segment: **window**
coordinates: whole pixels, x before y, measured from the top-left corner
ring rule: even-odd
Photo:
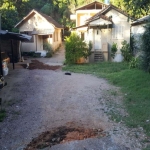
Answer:
[[[112,38],[115,39],[123,39],[124,37],[124,26],[116,25],[115,26],[112,30]]]
[[[30,41],[26,41],[26,42],[33,43],[34,41],[34,36],[32,35],[32,31],[23,31],[25,32],[20,32],[21,34],[25,34],[33,37],[31,39]]]

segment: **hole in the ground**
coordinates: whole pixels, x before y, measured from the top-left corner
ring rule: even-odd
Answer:
[[[106,136],[105,135],[101,129],[91,129],[77,128],[66,127],[64,126],[65,127],[60,127],[51,131],[44,132],[36,138],[33,139],[27,146],[24,150],[30,150],[41,149],[62,143],[65,143],[70,141],[79,140],[83,140],[87,138],[93,138],[99,136],[104,137],[102,136]]]
[[[36,69],[49,70],[54,70],[61,69],[61,66],[51,66],[43,63],[37,60],[31,60],[32,63],[31,64],[30,62],[28,67],[27,64],[20,64],[23,68],[27,68],[31,70]]]

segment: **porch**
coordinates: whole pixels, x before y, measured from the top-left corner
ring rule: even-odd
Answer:
[[[102,45],[102,49],[98,49],[100,50],[96,49],[93,51],[92,49],[91,55],[89,57],[89,62],[97,62],[108,61],[109,59],[109,52],[108,43],[103,43]]]
[[[90,37],[92,38],[88,40],[93,43],[92,53],[89,59],[90,62],[96,62],[107,61],[109,60],[110,50],[110,45],[111,41],[110,41],[112,34],[112,26],[113,28],[112,24],[109,24],[105,25],[100,25],[94,26],[94,25],[89,27],[89,37]]]

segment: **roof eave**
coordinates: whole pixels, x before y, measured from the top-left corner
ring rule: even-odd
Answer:
[[[24,20],[26,20],[32,13],[36,12],[34,9],[33,10],[29,12],[27,16],[26,16],[18,23],[14,26],[16,28],[20,26],[22,22],[23,24]]]
[[[102,10],[101,14],[105,14],[112,9],[113,9],[124,15],[128,17],[129,15],[125,12],[119,8],[111,4],[107,7],[105,8],[107,9]]]
[[[148,20],[144,20],[142,21],[138,21],[131,23],[131,26],[134,26],[143,24],[148,22]]]
[[[104,5],[107,6],[107,4],[101,2],[95,1],[93,2],[92,2],[86,5],[84,5],[76,9],[75,10],[75,11],[80,10],[80,9],[90,5],[94,3],[99,3]]]

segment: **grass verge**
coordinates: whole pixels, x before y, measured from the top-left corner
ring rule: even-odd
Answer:
[[[103,62],[103,63],[88,64],[78,65],[72,65],[64,67],[63,70],[66,71],[76,72],[79,73],[92,74],[98,77],[102,77],[106,79],[111,83],[117,86],[121,87],[121,89],[125,96],[124,97],[124,103],[127,110],[129,114],[129,116],[125,118],[125,120],[126,124],[130,127],[143,127],[144,131],[146,132],[147,136],[150,136],[150,74],[146,73],[141,70],[137,69],[129,69],[128,64],[124,63]]]

